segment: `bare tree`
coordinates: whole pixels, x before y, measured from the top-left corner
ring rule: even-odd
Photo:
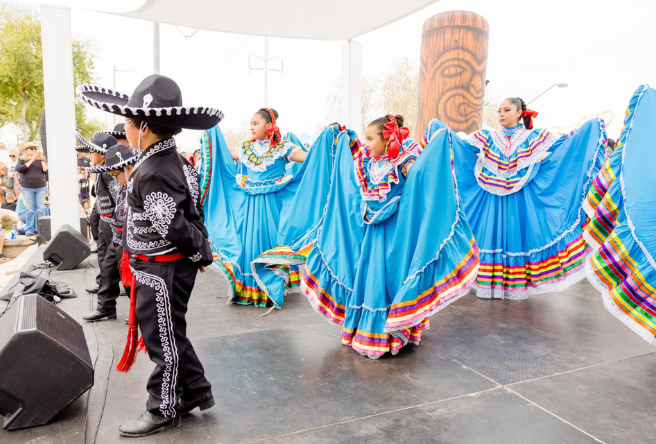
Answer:
[[[502,100],[498,94],[491,88],[488,85],[486,88],[485,100],[483,114],[483,123],[484,123],[496,129],[500,129],[500,125],[498,119],[498,114],[499,106]]]
[[[237,147],[242,145],[246,141],[251,139],[250,126],[249,122],[244,122],[237,126],[232,126],[228,128],[222,130],[224,138],[228,147],[233,150]]]
[[[380,77],[365,74],[362,79],[361,94],[361,128],[352,128],[358,131],[364,131],[368,123],[377,118],[389,113],[395,115],[400,114],[404,116],[404,125],[408,127],[412,133],[417,120],[418,102],[418,70],[406,56],[395,60],[391,65],[389,72]],[[327,99],[327,122],[339,121],[341,112],[341,97],[340,82],[338,78],[331,86],[331,93]]]
[[[368,75],[362,76],[361,93],[361,128],[351,128],[357,131],[363,131],[368,123],[377,117],[378,106],[380,93],[379,90],[381,84],[374,76]],[[327,99],[327,109],[326,122],[339,122],[345,125],[345,122],[340,122],[341,116],[341,86],[340,79],[335,79],[331,86],[331,93]]]
[[[391,70],[384,78],[378,89],[380,96],[380,103],[384,113],[395,114],[401,114],[404,118],[404,125],[409,128],[411,134],[414,134],[414,127],[417,121],[418,103],[418,83],[419,77],[417,67],[410,63],[409,57],[404,57],[395,60],[391,65]]]

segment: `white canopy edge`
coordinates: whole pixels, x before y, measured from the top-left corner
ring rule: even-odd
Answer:
[[[431,5],[440,0],[333,0],[329,2],[320,2],[309,0],[251,0],[247,2],[237,2],[233,0],[143,0],[138,1],[116,0],[49,0],[49,4],[85,9],[114,14],[127,17],[192,28],[239,34],[284,38],[320,40],[349,40],[395,22]]]

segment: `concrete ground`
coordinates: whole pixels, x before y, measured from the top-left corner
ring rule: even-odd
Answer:
[[[325,322],[299,293],[286,298],[283,309],[260,318],[266,310],[226,304],[227,286],[219,274],[208,272],[198,276],[188,312],[188,334],[207,372],[217,404],[213,409],[185,416],[180,429],[139,439],[139,443],[236,443],[240,442],[319,443],[435,442],[440,443],[655,443],[656,429],[653,412],[656,401],[656,351],[606,311],[599,295],[585,280],[560,293],[536,295],[525,301],[479,300],[471,293],[434,316],[419,346],[407,346],[397,355],[371,360],[340,344],[340,328]],[[84,443],[85,417],[88,424],[87,442],[106,443],[128,442],[117,431],[120,423],[138,416],[144,409],[146,398],[145,382],[153,367],[146,355],[140,354],[130,374],[113,371],[125,345],[128,298],[121,297],[118,304],[119,320],[83,325],[93,361],[97,358],[94,387],[61,412],[50,425],[14,432],[0,431],[0,443]],[[75,270],[51,273],[49,278],[68,283],[80,297],[64,301],[59,306],[78,321],[94,302],[83,289],[95,281],[94,255]],[[24,267],[41,261],[41,248]],[[84,409],[90,395],[88,416]]]

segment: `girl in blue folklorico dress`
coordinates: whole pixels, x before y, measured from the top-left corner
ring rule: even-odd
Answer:
[[[420,144],[407,138],[408,129],[403,127],[403,116],[388,115],[371,122],[366,131],[366,149],[360,142],[353,131],[342,129],[338,137],[330,190],[325,201],[315,201],[323,210],[318,231],[310,248],[301,280],[302,290],[317,312],[342,327],[342,344],[350,346],[359,353],[375,359],[388,352],[395,354],[407,343],[419,343],[423,329],[428,328],[428,318],[466,293],[475,278],[478,265],[478,251],[471,231],[461,209],[451,161],[451,140],[458,137],[451,131],[434,134],[423,151]],[[289,217],[305,218],[304,211],[313,205],[309,204]]]
[[[201,195],[205,210],[206,222],[217,264],[230,284],[230,302],[244,305],[267,306],[267,295],[259,287],[251,271],[251,262],[261,253],[275,246],[281,213],[286,204],[292,199],[298,188],[305,169],[300,167],[295,174],[287,174],[286,167],[290,161],[304,162],[307,154],[300,146],[282,138],[276,123],[279,114],[274,109],[262,108],[253,115],[251,125],[252,139],[245,142],[235,150],[230,150],[226,145],[218,126],[206,132],[202,140],[203,170]],[[290,276],[288,287],[299,286],[299,269],[287,267],[281,271]]]
[[[476,281],[477,297],[523,299],[529,294],[562,290],[585,277],[585,259],[592,251],[581,236],[587,218],[582,206],[588,191],[604,160],[605,127],[602,119],[593,119],[574,132],[561,137],[542,129],[533,129],[533,119],[538,113],[526,108],[524,101],[519,98],[510,98],[501,103],[499,110],[500,130],[479,130],[466,141],[459,140],[454,143],[455,159],[455,170],[465,212],[480,250],[480,265]]]

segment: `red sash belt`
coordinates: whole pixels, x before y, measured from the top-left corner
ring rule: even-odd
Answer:
[[[119,232],[123,232],[124,230],[124,228],[122,227],[117,227],[117,229]]]
[[[113,213],[109,213],[107,214],[102,214],[99,216],[104,217],[110,217],[114,214]]]
[[[162,255],[151,256],[143,255],[135,255],[134,257],[141,261],[156,262],[168,262],[180,260],[186,258],[185,254],[179,253],[166,254]]]

